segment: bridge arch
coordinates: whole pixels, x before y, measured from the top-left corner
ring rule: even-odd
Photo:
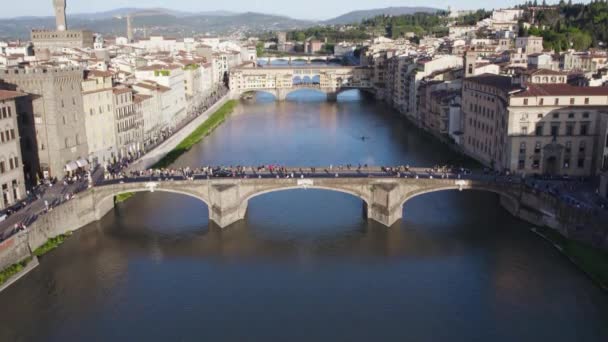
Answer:
[[[243,98],[246,94],[250,93],[255,94],[261,93],[259,94],[267,94],[273,96],[275,100],[279,98],[278,94],[277,94],[276,90],[272,89],[250,89],[252,90],[247,90],[240,93],[240,95],[236,98]]]
[[[302,189],[329,191],[343,193],[357,198],[363,201],[363,203],[367,206],[369,205],[370,201],[365,195],[352,190],[338,187],[331,187],[315,185],[306,187],[300,186],[292,186],[280,187],[258,191],[245,195],[242,205],[247,205],[248,201],[252,199],[266,194],[294,190],[304,190]]]
[[[150,188],[140,186],[133,188],[126,188],[117,190],[113,190],[109,189],[106,191],[101,191],[99,196],[96,200],[96,211],[98,212],[97,217],[101,218],[102,215],[98,214],[105,208],[112,208],[114,205],[114,198],[122,194],[133,193],[145,193],[143,192],[151,193]],[[154,192],[172,193],[182,195],[199,200],[201,202],[205,205],[211,214],[211,206],[208,200],[197,194],[190,192],[182,190],[177,189],[159,188],[155,188]]]
[[[295,87],[286,91],[285,95],[285,99],[287,99],[292,95],[302,91],[311,91],[317,94],[326,95],[329,93],[325,90],[311,83],[303,83],[296,87]]]
[[[416,197],[431,193],[446,191],[460,190],[463,191],[471,191],[488,192],[496,194],[500,196],[508,199],[511,204],[515,205],[519,202],[518,198],[514,195],[502,189],[495,188],[491,187],[481,186],[469,186],[461,188],[457,185],[447,185],[442,187],[430,188],[425,188],[417,190],[407,194],[401,201],[401,208],[403,209],[404,205],[410,200]]]

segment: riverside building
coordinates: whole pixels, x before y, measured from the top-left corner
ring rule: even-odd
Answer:
[[[552,75],[546,82],[534,83],[535,78],[513,77],[487,74],[464,79],[462,109],[464,130],[463,145],[468,153],[485,164],[500,170],[507,170],[520,174],[537,174],[587,176],[596,174],[598,169],[598,146],[604,146],[603,137],[599,135],[602,117],[608,112],[608,88],[600,87],[575,87],[565,83],[565,77]]]

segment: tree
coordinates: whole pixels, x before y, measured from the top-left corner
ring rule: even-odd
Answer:
[[[306,40],[306,36],[305,33],[300,31],[301,32],[297,32],[294,37],[295,41],[300,42],[304,41]]]
[[[256,52],[258,57],[262,57],[265,53],[264,43],[262,42],[258,42],[256,45]]]

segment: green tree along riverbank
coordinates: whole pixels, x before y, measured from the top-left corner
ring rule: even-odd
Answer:
[[[4,284],[7,281],[12,277],[22,271],[28,264],[32,259],[33,258],[29,257],[24,260],[18,263],[12,265],[8,267],[1,271],[0,272],[0,285]]]
[[[66,234],[62,234],[47,240],[47,242],[38,248],[33,252],[33,254],[39,257],[47,253],[56,248],[64,242],[71,234],[72,233],[68,233]]]
[[[608,291],[608,252],[593,247],[581,242],[567,238],[562,235],[557,231],[549,228],[535,228],[532,230],[550,242],[576,265],[580,269],[585,272],[588,276],[602,288]]]
[[[178,159],[183,154],[188,151],[191,147],[200,142],[203,138],[209,134],[217,127],[224,122],[227,116],[232,113],[237,103],[237,100],[230,100],[215,112],[203,123],[198,127],[188,136],[183,140],[171,151],[152,167],[155,168],[166,168]]]

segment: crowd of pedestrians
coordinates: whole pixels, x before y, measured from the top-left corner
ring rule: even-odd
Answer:
[[[61,182],[54,178],[46,179],[40,182],[40,184],[28,192],[27,199],[21,202],[23,206],[18,210],[13,212],[5,216],[2,224],[5,228],[0,231],[0,242],[19,232],[24,230],[41,215],[45,214],[54,208],[76,197],[78,193],[85,190],[91,186],[91,174],[87,171],[81,171],[66,177]]]
[[[569,206],[586,209],[608,209],[604,202],[599,201],[599,196],[595,196],[592,200],[580,198],[578,192],[590,183],[584,179],[570,179],[566,177],[558,179],[540,179],[536,177],[525,177],[512,175],[508,172],[498,172],[485,169],[474,172],[466,168],[448,165],[436,166],[429,168],[412,168],[408,165],[371,167],[366,164],[349,164],[331,165],[327,167],[290,167],[274,164],[251,166],[205,166],[194,168],[168,168],[133,171],[128,174],[124,172],[115,173],[104,179],[111,182],[130,182],[147,180],[162,181],[188,180],[218,178],[314,178],[325,177],[346,178],[369,177],[383,177],[425,179],[463,179],[487,181],[496,183],[521,184],[534,191],[544,192],[558,198]]]

